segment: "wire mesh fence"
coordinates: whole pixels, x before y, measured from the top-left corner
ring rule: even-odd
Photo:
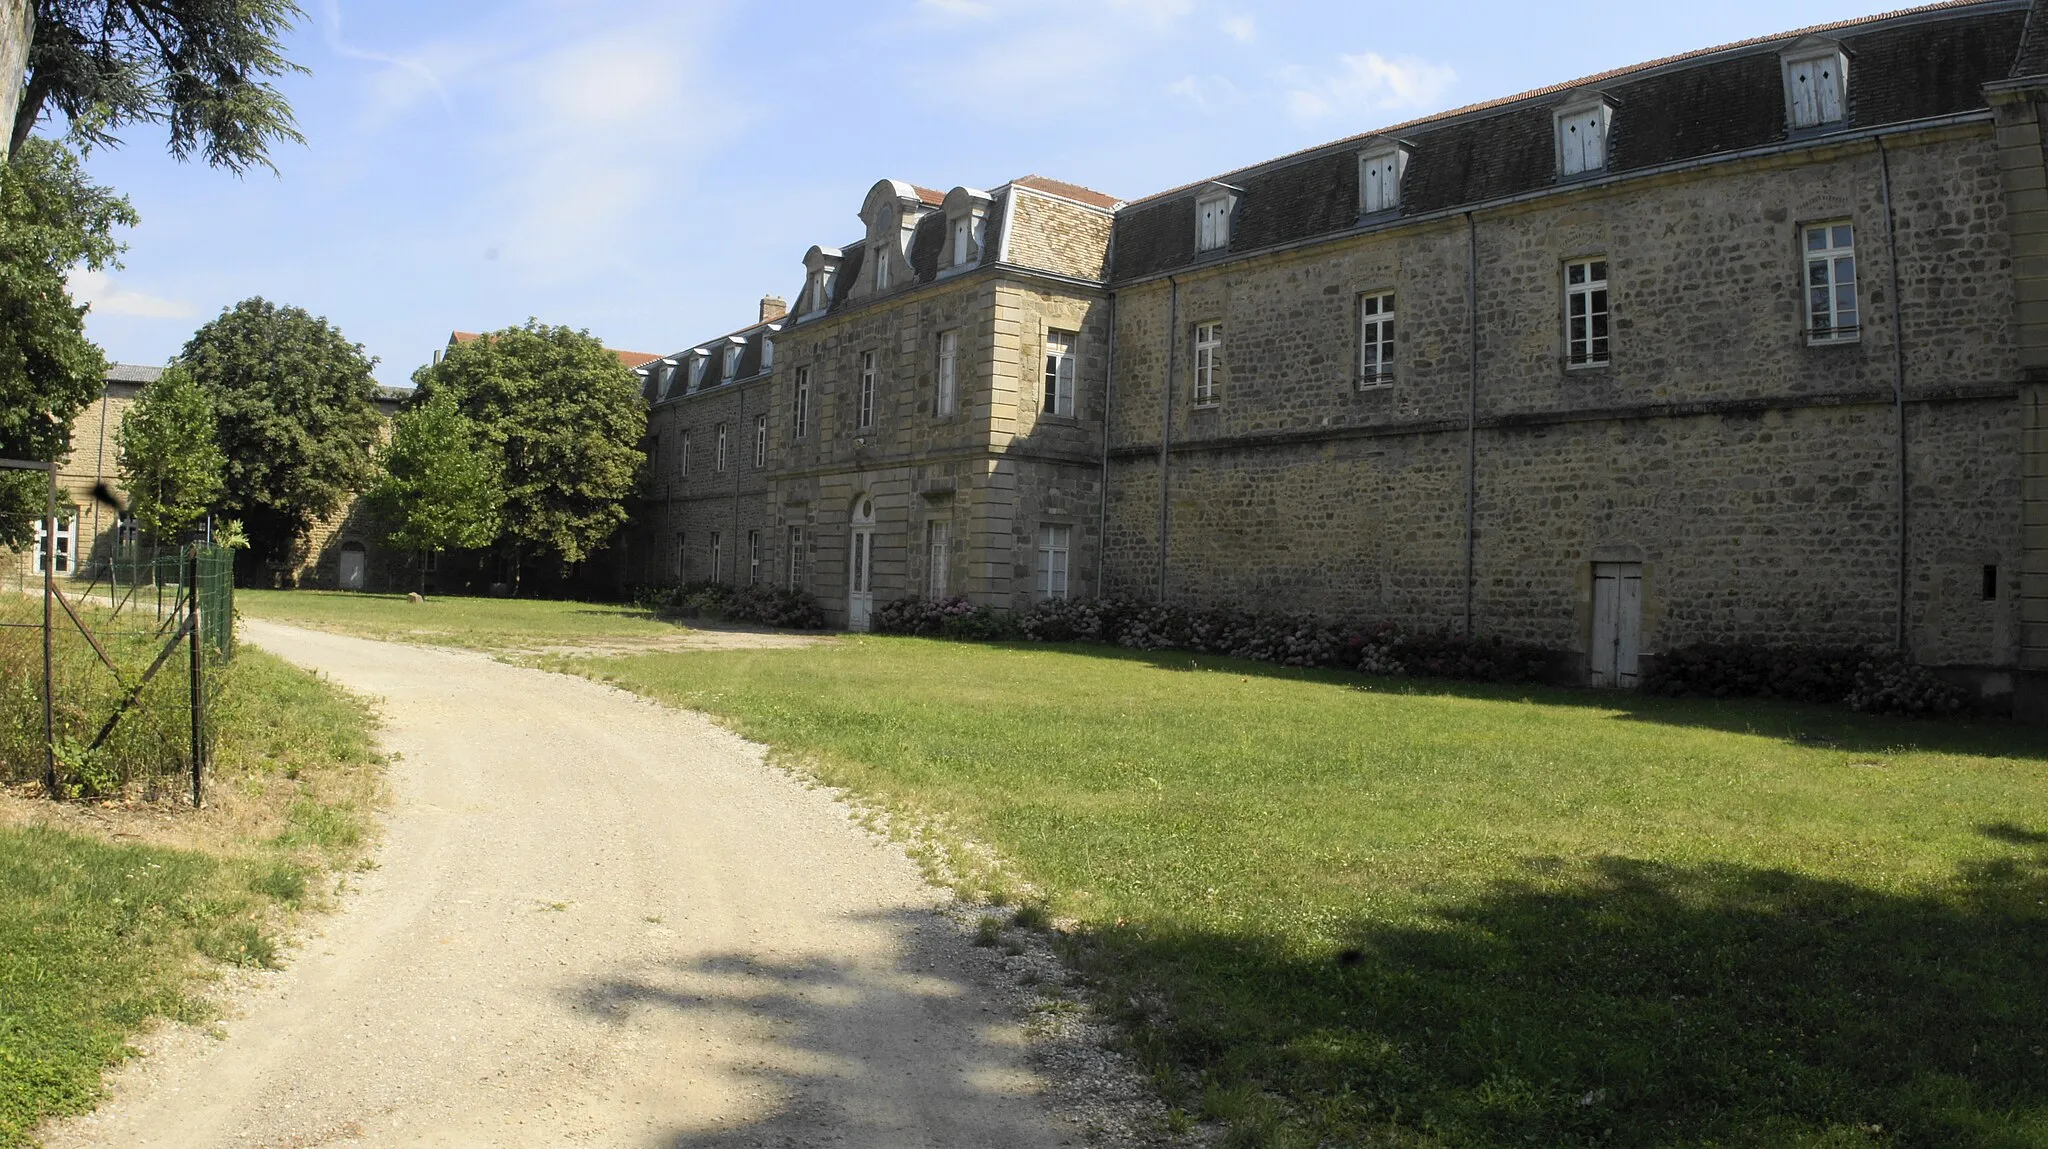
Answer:
[[[199,801],[212,725],[207,708],[208,672],[233,656],[232,551],[196,547],[156,550],[129,548],[66,571],[61,566],[47,596],[40,551],[22,554],[0,580],[0,766],[10,783],[39,778],[57,794],[71,796],[127,794],[151,800],[186,792]],[[46,649],[49,681],[47,731],[44,700]]]

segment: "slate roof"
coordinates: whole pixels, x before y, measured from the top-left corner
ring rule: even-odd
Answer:
[[[1231,231],[1229,253],[1246,252],[1349,230],[1358,224],[1358,145],[1381,135],[1399,138],[1413,148],[1402,186],[1401,215],[1428,214],[1557,186],[1553,111],[1563,93],[1595,87],[1614,105],[1607,172],[1621,173],[1787,141],[1779,49],[1807,35],[1828,34],[1840,41],[1850,57],[1849,130],[1984,109],[1983,86],[2027,65],[2022,38],[2048,71],[2048,28],[2026,37],[2027,0],[1953,0],[1947,3],[1745,41],[1592,76],[1359,135],[1216,177],[1242,191]],[[1125,281],[1194,264],[1195,198],[1204,181],[1136,201],[1117,212],[1112,281]]]
[[[123,383],[145,385],[156,381],[164,374],[164,367],[115,363],[109,363],[103,380],[108,383]]]

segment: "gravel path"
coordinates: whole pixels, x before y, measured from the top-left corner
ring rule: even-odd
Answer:
[[[219,1041],[178,1029],[113,1079],[113,1097],[95,1114],[48,1132],[48,1144],[155,1147],[472,1146],[1051,1146],[1070,1142],[1028,1063],[1019,1022],[973,979],[973,952],[908,859],[858,828],[840,805],[762,763],[760,750],[695,715],[667,710],[589,681],[507,666],[482,656],[393,645],[248,621],[246,638],[384,701],[394,800],[379,864],[279,974],[261,978]]]

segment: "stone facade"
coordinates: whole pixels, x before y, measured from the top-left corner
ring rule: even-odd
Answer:
[[[1615,605],[1604,578],[1631,582],[1630,661],[1696,641],[1892,645],[2002,691],[2048,655],[2048,216],[2042,125],[2048,87],[2048,5],[1991,0],[1932,7],[1668,60],[1360,136],[1127,204],[1035,177],[989,192],[936,193],[885,180],[867,197],[861,243],[812,250],[798,310],[774,336],[766,515],[779,541],[804,528],[803,584],[845,622],[853,509],[873,500],[875,598],[931,593],[931,523],[950,531],[946,589],[1009,609],[1033,602],[1045,527],[1069,531],[1068,591],[1245,605],[1514,638],[1574,652],[1594,671]],[[1850,65],[1831,121],[1799,104],[1795,59],[1836,49]],[[1587,171],[1570,172],[1559,139],[1567,117],[1601,105],[1610,119]],[[957,415],[935,414],[935,339],[958,331],[962,397]],[[1071,337],[1077,359],[1071,410],[1045,410],[1045,348]],[[1376,155],[1399,189],[1392,204],[1367,198],[1364,174]],[[864,354],[880,377],[872,425],[857,410]],[[810,424],[799,439],[792,417],[799,369],[811,383]],[[1394,319],[1370,347],[1362,323],[1391,301]],[[1597,353],[1590,318],[1574,328],[1574,305],[1600,312]],[[1598,268],[1599,301],[1570,285]]]

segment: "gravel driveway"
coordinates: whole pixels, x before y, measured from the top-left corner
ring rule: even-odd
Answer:
[[[49,1132],[49,1145],[214,1146],[1053,1146],[1069,1140],[1028,1065],[1018,1020],[974,982],[970,948],[908,859],[858,828],[841,806],[762,763],[760,750],[693,714],[666,710],[593,682],[504,665],[482,656],[393,645],[248,621],[247,639],[383,701],[394,798],[379,864],[279,974],[262,979],[217,1041],[184,1030],[152,1043],[152,1054],[115,1076],[113,1098],[95,1114]]]

